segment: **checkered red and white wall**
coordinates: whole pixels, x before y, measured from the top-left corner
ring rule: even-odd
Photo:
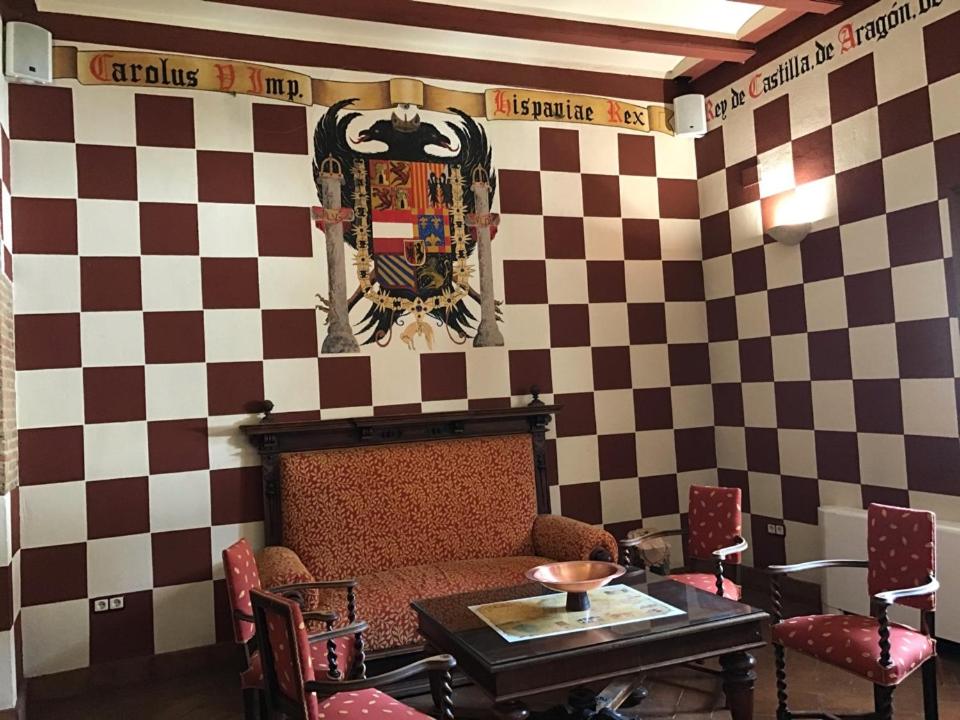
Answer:
[[[957,421],[958,343],[955,261],[950,238],[947,195],[960,181],[960,13],[946,4],[895,29],[880,42],[866,43],[776,91],[731,112],[696,144],[702,222],[703,262],[720,484],[742,487],[752,548],[746,559],[757,566],[810,559],[818,553],[818,505],[860,506],[878,502],[934,509],[942,519],[960,520],[960,446]],[[777,244],[763,231],[775,223],[779,203],[796,191],[802,220],[814,220],[813,231],[797,248]],[[759,164],[760,184],[744,187],[742,169]],[[855,27],[878,15],[879,5],[848,20]],[[785,521],[786,537],[768,535],[767,523]],[[710,97],[730,98],[727,87]],[[835,29],[822,39],[837,40]]]
[[[229,639],[219,555],[238,536],[262,536],[259,467],[236,427],[252,420],[247,403],[269,397],[279,412],[314,411],[333,417],[527,403],[531,384],[565,408],[555,422],[553,507],[594,524],[635,524],[641,516],[679,516],[678,483],[715,482],[714,440],[693,141],[593,128],[543,127],[530,123],[489,123],[502,223],[494,247],[497,297],[504,300],[504,348],[458,346],[437,327],[435,348],[410,351],[399,341],[346,356],[318,356],[325,329],[313,296],[327,293],[323,237],[310,221],[309,206],[316,204],[309,138],[322,109],[284,106],[213,93],[149,93],[60,82],[55,87],[11,86],[10,142],[22,513],[22,610],[25,673],[30,676]],[[120,594],[127,598],[123,612],[92,613],[92,599]]]

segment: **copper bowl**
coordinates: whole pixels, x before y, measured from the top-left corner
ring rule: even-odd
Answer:
[[[625,573],[625,568],[615,563],[596,561],[569,561],[544,564],[528,570],[525,574],[528,579],[540,583],[550,589],[567,593],[567,610],[586,610],[590,605],[587,592],[604,586]]]

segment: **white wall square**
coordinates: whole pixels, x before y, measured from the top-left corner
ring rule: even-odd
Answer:
[[[87,480],[95,480],[147,476],[149,467],[148,454],[147,427],[146,422],[125,422],[121,423],[103,423],[84,426],[84,455],[85,475]]]
[[[795,184],[793,166],[792,143],[785,143],[762,153],[758,155],[759,184],[760,196],[764,198],[779,194],[793,188]]]
[[[655,147],[656,173],[659,178],[697,179],[695,148],[695,142],[693,138],[680,138],[659,133],[652,133]]]
[[[89,666],[89,604],[87,599],[74,600],[24,607],[21,611],[22,635],[30,640],[23,645],[23,669],[25,677],[35,677]]]
[[[583,304],[588,303],[586,264],[583,260],[557,260],[549,259],[545,261],[548,296],[552,304]]]
[[[138,311],[111,312],[81,313],[80,318],[81,340],[81,354],[84,367],[141,365],[145,363],[143,314]]]
[[[817,477],[817,458],[815,444],[815,434],[812,430],[778,429],[778,440],[780,464],[780,472],[785,475],[812,478]],[[751,495],[751,509],[753,507]]]
[[[315,410],[319,408],[319,372],[316,358],[306,358],[302,359],[284,359],[264,361],[263,367],[264,381],[264,394],[274,402],[277,412],[289,412],[307,410]]]
[[[316,191],[312,173],[311,157],[307,155],[297,155],[277,153],[264,153],[258,152],[253,155],[255,195],[257,205],[275,205],[305,207],[317,203]]]
[[[198,226],[200,255],[210,257],[257,257],[258,252],[256,206],[227,203],[199,203],[198,208]]]
[[[627,308],[626,303],[594,303],[589,306],[588,310],[590,322],[590,330],[591,346],[624,346],[629,344],[629,338]]]
[[[728,117],[722,126],[725,163],[730,166],[757,155],[753,113],[751,108],[745,108],[740,112]]]
[[[886,217],[881,215],[856,222],[840,225],[841,249],[845,274],[855,274],[890,267],[889,249]]]
[[[946,317],[950,314],[947,301],[946,268],[941,260],[930,261],[895,267],[891,269],[896,322]]]
[[[540,178],[543,216],[564,216],[583,217],[583,207],[581,177],[579,173],[545,171],[540,171]]]
[[[896,331],[894,324],[887,324],[850,328],[848,333],[851,355],[852,378],[857,379],[878,379],[899,377]]]
[[[677,473],[676,455],[673,430],[651,430],[636,432],[636,444],[638,473],[639,477]]]
[[[722,169],[701,178],[698,182],[699,208],[701,216],[708,217],[728,209],[728,200],[726,170]]]
[[[667,345],[635,345],[630,347],[631,375],[633,388],[653,388],[670,387],[669,361]]]
[[[774,336],[771,339],[774,373],[774,377],[779,381],[810,380],[810,374],[807,335],[802,333],[788,335]]]
[[[924,203],[936,201],[938,195],[935,157],[933,144],[929,143],[885,158],[881,161],[883,166],[884,186],[887,213]]]
[[[804,562],[823,558],[821,530],[818,525],[794,521],[785,520],[785,559],[788,564]]]
[[[142,90],[138,87],[136,92],[132,92],[129,87],[104,86],[92,87],[76,85],[72,91],[74,128],[74,136],[77,143],[136,146],[135,95]]]
[[[84,542],[87,538],[85,482],[81,481],[22,486],[20,490],[21,538],[23,548],[32,548],[79,543]]]
[[[115,595],[152,589],[153,585],[152,551],[150,533],[89,540],[86,544],[88,596],[92,598]]]
[[[707,342],[708,337],[705,307],[703,302],[666,302],[665,307],[667,337],[668,343],[692,343]]]
[[[743,401],[744,423],[746,427],[768,428],[777,427],[776,406],[774,383],[770,382],[748,382],[741,385]]]
[[[702,250],[700,226],[700,220],[694,219],[660,218],[659,225],[661,244],[661,257],[665,260],[702,260]]]
[[[599,390],[594,393],[597,432],[601,435],[633,432],[635,428],[635,420],[632,389],[622,389],[620,390]]]
[[[504,259],[523,259],[542,260],[545,256],[545,249],[543,217],[536,215],[503,214],[500,218],[500,223],[498,227],[498,237],[504,240],[492,242],[494,265],[499,265]]]
[[[926,63],[917,58],[923,46],[923,27],[917,23],[902,23],[881,42],[877,43],[873,56],[874,70],[878,103],[883,103],[927,85]]]
[[[200,149],[248,152],[253,152],[252,97],[239,94],[200,92],[193,95],[196,148]]]
[[[818,480],[820,502],[821,506],[833,505],[860,509],[862,505],[861,488],[859,484],[837,481],[820,480]]]
[[[504,318],[505,322],[500,325],[506,347],[512,349],[542,349],[550,346],[549,305],[516,305],[505,307]]]
[[[316,304],[316,293],[326,293],[326,269],[325,264],[300,258],[278,257],[260,257],[259,262],[259,277],[260,305],[262,309],[284,309],[312,307]]]
[[[741,377],[739,354],[739,342],[735,341],[713,342],[709,343],[709,351],[711,375],[711,379],[713,383],[739,382]],[[666,385],[671,384],[667,381]]]
[[[586,260],[623,260],[624,256],[623,231],[623,226],[620,218],[583,217],[585,252]]]
[[[193,256],[180,256],[146,255],[141,258],[141,282],[143,307],[144,311],[178,311],[199,310],[203,308],[200,258]]]
[[[255,449],[239,429],[240,425],[256,423],[260,420],[260,416],[248,414],[243,415],[213,416],[207,419],[209,463],[211,469],[220,469],[242,467],[254,467],[260,465],[259,457]]]
[[[715,430],[717,461],[718,468],[740,470],[747,470],[745,438],[744,428],[740,427],[717,426]]]
[[[857,433],[857,440],[862,483],[871,485],[907,489],[907,476],[904,435]]]
[[[737,295],[735,299],[736,312],[739,338],[743,339],[770,336],[770,330],[768,301],[766,291]]]
[[[197,201],[197,162],[195,150],[186,148],[146,147],[136,148],[137,160],[137,187],[139,200],[147,202],[180,202],[189,203]]]
[[[881,157],[878,114],[878,108],[874,107],[858,114],[840,121],[832,125],[832,135],[835,172],[839,173],[874,161]]]
[[[660,213],[659,204],[659,188],[657,178],[653,177],[619,175],[621,216],[625,218],[658,218]]]
[[[74,143],[24,140],[10,140],[10,170],[12,190],[18,197],[76,198],[78,193],[75,148]],[[37,168],[43,168],[43,172],[38,172]]]
[[[930,104],[933,134],[935,140],[949,136],[960,132],[960,74],[955,74],[950,77],[930,85],[928,89]]]
[[[803,283],[803,274],[800,248],[795,246],[787,246],[780,243],[771,243],[764,246],[765,265],[767,281],[767,287],[771,289],[784,287]]]
[[[856,431],[856,423],[854,401],[853,382],[845,379],[835,381],[813,381],[811,385],[814,422],[816,430],[839,431]]]
[[[213,586],[212,581],[154,588],[153,593],[154,635],[155,653],[161,653],[214,644],[215,640]]]
[[[15,254],[13,270],[16,281],[16,288],[14,294],[14,312],[18,314],[39,313],[64,313],[79,312],[81,304],[79,257],[72,255],[20,254]]]
[[[83,377],[81,368],[61,368],[63,369],[21,370],[16,375],[17,425],[19,429],[81,425],[84,421]]]
[[[673,415],[673,428],[694,428],[710,426],[714,425],[714,410],[712,390],[711,385],[689,385],[671,387],[671,400]]]
[[[626,291],[626,298],[628,302],[665,302],[665,292],[663,274],[663,263],[659,260],[627,260],[624,264]]]
[[[377,405],[387,405],[417,403],[421,403],[421,381],[420,354],[411,352],[401,343],[392,343],[386,347],[370,354],[372,395]],[[404,379],[398,382],[398,378]]]
[[[205,357],[207,362],[259,361],[263,359],[262,334],[262,315],[260,309],[215,309],[204,311],[204,325]]]
[[[734,281],[732,259],[732,255],[729,254],[703,260],[704,288],[706,300],[734,296]]]
[[[751,513],[777,518],[783,518],[782,495],[780,476],[772,474],[755,472],[748,472],[748,481]]]
[[[483,348],[473,348],[466,353],[467,385],[467,393],[469,398],[484,398],[505,397],[510,395],[508,348],[504,347],[485,347]],[[555,370],[552,366],[551,370],[554,377],[554,388],[556,383]]]
[[[558,472],[558,484],[563,485],[595,481],[599,479],[599,465],[597,441],[597,437],[592,435],[586,436],[558,437],[556,441]]]
[[[791,101],[790,110],[791,139],[796,139],[820,129],[830,124],[830,108],[829,99],[828,76],[827,72],[810,72],[793,81],[790,86],[793,97],[802,97],[804,101],[797,103]]]
[[[730,209],[729,214],[731,237],[731,248],[733,252],[760,246],[764,243],[762,215],[760,201],[755,201]]]
[[[77,205],[78,254],[82,256],[140,256],[139,217],[138,202],[113,200],[79,199]]]
[[[551,363],[552,385],[555,393],[592,392],[594,387],[593,376],[592,354],[590,347],[562,347],[550,349]]]
[[[586,125],[578,125],[580,170],[581,173],[613,175],[619,174],[618,132],[611,132],[609,128]]]
[[[954,389],[954,380],[950,378],[942,379],[902,379],[900,383],[903,414],[903,432],[908,435],[924,435],[956,438],[958,431],[956,400]]]
[[[157,474],[149,476],[149,491],[150,527],[152,532],[180,530],[211,526],[210,471],[191,471],[189,472]]]
[[[145,365],[146,414],[148,420],[155,421],[202,417],[207,417],[207,398],[206,367],[205,363],[165,363]]]
[[[807,323],[807,330],[811,332],[843,328],[847,327],[847,318],[844,278],[840,277],[809,283],[804,286],[804,295]]]
[[[510,152],[505,152],[502,156],[498,155],[495,160],[498,169],[509,169],[538,171],[540,167],[539,130],[536,124],[517,122],[491,122],[484,125],[492,148],[510,148]]]
[[[639,485],[636,477],[619,479],[604,480],[600,483],[602,518],[604,523],[635,521],[641,518]]]

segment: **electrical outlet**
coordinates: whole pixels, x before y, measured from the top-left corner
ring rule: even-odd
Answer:
[[[767,523],[767,532],[772,535],[779,536],[785,536],[785,525],[778,523]]]
[[[109,602],[107,598],[94,599],[94,613],[104,612],[109,610]]]
[[[110,610],[119,610],[124,608],[124,596],[117,596],[109,598],[109,606]]]

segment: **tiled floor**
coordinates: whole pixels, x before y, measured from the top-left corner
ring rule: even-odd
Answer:
[[[240,697],[235,674],[226,672],[194,674],[187,678],[163,681],[150,686],[131,686],[79,700],[33,703],[28,707],[30,720],[209,720],[233,720],[241,717]],[[710,676],[683,667],[651,674],[647,683],[651,695],[638,709],[641,718],[681,718],[692,720],[726,720],[730,714],[721,708],[722,699],[717,682]],[[788,656],[791,705],[797,709],[825,707],[843,712],[866,711],[873,705],[870,685],[854,677],[798,655]],[[960,652],[942,653],[940,669],[940,719],[945,720],[960,718]],[[758,661],[755,720],[774,720],[775,696],[772,650],[765,648],[756,653]],[[895,706],[897,720],[921,720],[922,708],[919,674],[915,674],[897,692]],[[455,704],[462,717],[489,717],[488,705],[480,692],[473,688],[461,688],[455,694]],[[538,698],[531,703],[535,708],[546,708],[563,699],[553,696]],[[424,710],[430,709],[429,698],[422,696],[408,702]]]

